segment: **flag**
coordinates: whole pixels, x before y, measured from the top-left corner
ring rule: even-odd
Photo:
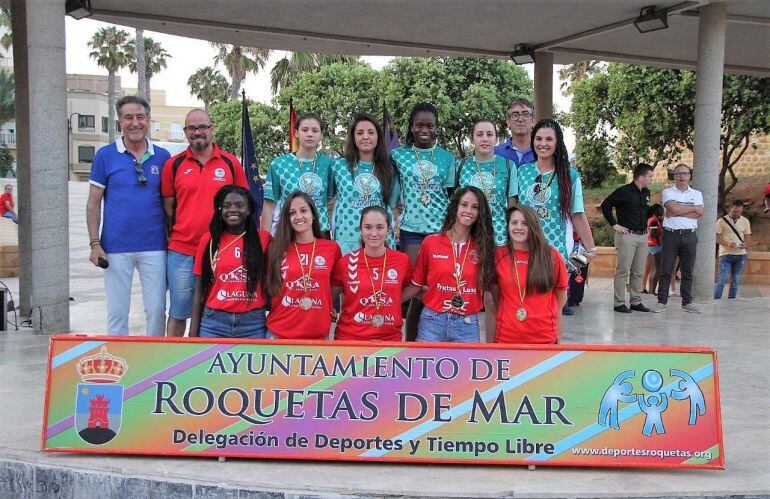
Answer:
[[[385,141],[387,144],[389,151],[394,149],[400,146],[400,142],[396,128],[392,118],[387,110],[386,106],[383,102],[383,114],[382,125],[385,137]]]
[[[297,151],[299,147],[298,139],[296,135],[295,123],[297,118],[296,112],[294,108],[292,99],[290,99],[289,118],[289,151],[293,153]]]
[[[256,212],[254,215],[258,223],[262,211],[263,203],[263,186],[257,163],[253,135],[249,117],[248,106],[245,91],[243,91],[242,118],[242,146],[241,159],[248,182],[250,191],[256,203]]]

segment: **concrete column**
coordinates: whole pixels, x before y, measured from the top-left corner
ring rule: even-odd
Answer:
[[[66,91],[64,2],[57,0],[12,0],[18,141],[17,148],[19,159],[18,167],[20,235],[20,291],[22,304],[28,308],[35,331],[48,334],[69,332],[69,232],[67,166]]]
[[[536,52],[535,57],[534,79],[535,109],[536,120],[553,117],[553,53],[549,52]]]
[[[700,302],[708,302],[713,299],[714,283],[714,265],[716,238],[717,202],[720,146],[721,113],[726,27],[726,6],[720,3],[713,3],[700,8],[696,84],[693,181],[694,186],[703,193],[705,212],[703,217],[699,219],[697,232],[699,240],[694,271],[693,299]]]

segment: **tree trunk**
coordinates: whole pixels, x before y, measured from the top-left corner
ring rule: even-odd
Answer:
[[[146,79],[146,64],[144,40],[143,33],[143,29],[136,28],[135,48],[137,73],[138,84],[137,82],[137,93],[140,98],[145,98],[149,103],[150,97],[148,83],[149,83]]]
[[[113,69],[108,72],[108,139],[109,143],[115,142],[115,99],[116,73]]]
[[[203,100],[204,104],[204,109],[208,114],[209,110],[210,102],[207,100]]]
[[[150,78],[146,78],[145,81],[146,100],[148,103],[148,105],[151,104],[151,97],[150,99],[151,93]],[[152,130],[152,124],[150,121],[150,127],[148,128],[147,139],[151,138]]]

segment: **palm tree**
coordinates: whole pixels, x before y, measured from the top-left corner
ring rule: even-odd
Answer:
[[[146,59],[144,51],[145,44],[144,43],[144,30],[137,27],[135,36],[136,56],[134,59],[136,60],[137,86],[137,95],[141,98],[147,98],[148,96],[147,90],[146,65]]]
[[[212,42],[212,46],[217,49],[218,53],[215,57],[215,64],[222,64],[230,76],[232,82],[230,90],[230,98],[234,100],[237,99],[242,84],[247,74],[251,72],[257,72],[264,68],[270,53],[270,49],[262,49],[246,47],[215,42]]]
[[[333,55],[313,53],[293,52],[277,62],[271,71],[271,89],[273,94],[277,94],[279,90],[292,84],[302,73],[314,71],[325,65],[339,62],[352,63],[358,61],[359,56]]]
[[[163,69],[167,67],[168,58],[172,56],[163,48],[159,42],[155,42],[151,37],[144,37],[145,78],[146,98],[147,102],[151,103],[151,78]],[[126,53],[129,59],[128,68],[133,73],[137,73],[138,67],[136,53],[136,46],[133,39],[126,46]]]
[[[583,80],[595,72],[599,66],[599,61],[595,60],[584,60],[562,67],[559,71],[559,76],[562,81],[560,87],[565,95],[569,93],[569,88],[572,83]]]
[[[99,29],[88,43],[92,50],[89,56],[96,60],[97,64],[108,71],[108,134],[110,143],[115,140],[115,93],[116,74],[119,69],[126,66],[128,62],[125,46],[129,39],[129,33],[114,26]]]
[[[227,100],[230,90],[230,85],[225,77],[217,70],[209,66],[199,69],[189,77],[187,83],[193,96],[203,101],[205,110],[208,111],[211,104]]]

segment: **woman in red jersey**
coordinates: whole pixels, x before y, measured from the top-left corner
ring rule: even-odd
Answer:
[[[471,185],[456,190],[453,194],[440,232],[426,237],[421,245],[412,279],[412,285],[427,288],[423,300],[425,307],[420,316],[417,341],[426,342],[479,342],[478,312],[483,308],[483,294],[494,281],[494,245],[492,220],[489,205],[482,191]]]
[[[271,237],[267,231],[258,230],[254,216],[256,204],[245,188],[235,185],[228,185],[221,188],[214,197],[214,214],[209,227],[209,236],[202,239],[197,249],[193,271],[196,277],[190,333],[190,337],[265,338],[265,323],[266,295],[264,289],[266,254]]]
[[[488,339],[501,343],[559,343],[559,313],[567,299],[568,277],[564,260],[557,249],[548,245],[536,214],[531,208],[520,205],[509,209],[507,214],[508,237],[506,246],[498,248],[495,255],[497,281],[492,294],[499,303],[493,339],[488,333]]]
[[[402,341],[402,329],[401,302],[411,298],[420,289],[414,286],[409,286],[412,272],[411,264],[407,255],[387,247],[386,241],[391,229],[388,214],[381,206],[375,205],[362,209],[360,221],[360,230],[363,247],[342,257],[336,264],[332,278],[334,295],[344,292],[340,319],[334,333],[335,340],[369,340]]]
[[[333,311],[331,284],[332,269],[341,255],[340,248],[335,242],[322,238],[318,212],[310,195],[300,191],[294,191],[287,198],[283,206],[276,230],[275,239],[268,253],[267,288],[272,298],[270,312],[267,318],[267,337],[281,339],[326,339],[329,334]]]

